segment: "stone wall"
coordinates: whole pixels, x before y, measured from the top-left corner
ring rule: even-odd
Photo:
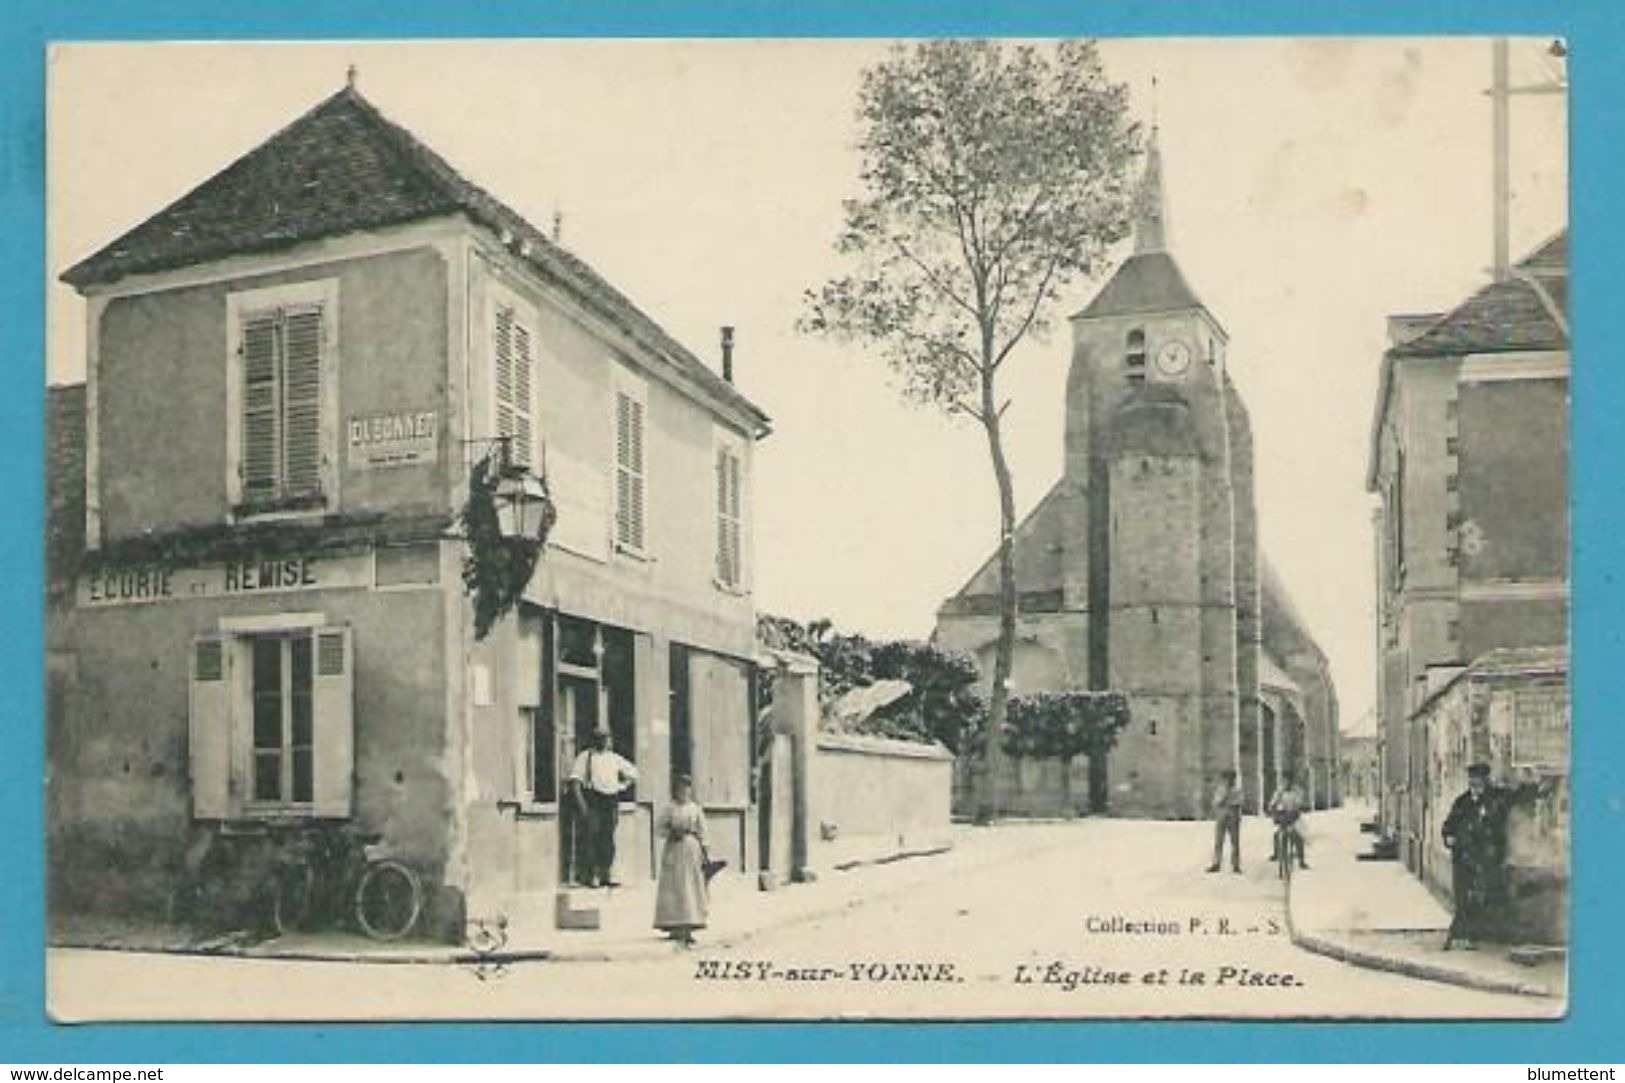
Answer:
[[[954,757],[939,745],[825,733],[818,736],[811,764],[809,803],[811,838],[810,864],[814,869],[835,867],[852,862],[871,861],[944,847],[950,843],[950,808]]]

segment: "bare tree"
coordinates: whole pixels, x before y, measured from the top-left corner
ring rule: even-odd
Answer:
[[[989,706],[990,733],[1003,733],[1018,605],[1013,566],[1014,490],[1000,428],[1010,402],[1001,398],[996,377],[1022,339],[1045,330],[1049,308],[1076,274],[1092,275],[1109,246],[1127,234],[1131,194],[1127,173],[1138,146],[1138,127],[1129,121],[1126,88],[1105,78],[1094,42],[1062,41],[1050,49],[982,41],[934,41],[899,47],[863,75],[858,107],[862,195],[845,203],[845,223],[836,248],[856,266],[850,273],[807,292],[801,330],[872,345],[899,378],[905,398],[975,420],[984,432],[998,488],[1000,511],[1000,626]],[[998,815],[997,780],[1003,741],[987,740],[979,816]]]

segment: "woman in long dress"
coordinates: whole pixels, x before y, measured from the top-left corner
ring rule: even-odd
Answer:
[[[704,815],[700,807],[693,799],[691,781],[685,777],[674,779],[672,803],[659,817],[658,828],[665,841],[659,873],[654,925],[683,946],[692,945],[695,930],[707,926],[708,888],[704,870],[707,852]]]

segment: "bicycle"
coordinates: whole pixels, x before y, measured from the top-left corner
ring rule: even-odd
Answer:
[[[344,923],[346,918],[371,939],[385,941],[400,940],[415,928],[422,910],[422,889],[416,874],[405,864],[387,854],[378,835],[365,835],[348,826],[321,826],[303,829],[291,845],[286,848],[274,874],[271,897],[271,923],[281,936]]]
[[[1275,858],[1278,869],[1278,878],[1289,883],[1292,878],[1294,864],[1302,859],[1303,843],[1298,833],[1293,829],[1294,825],[1292,821],[1278,820],[1274,840]]]
[[[1295,847],[1294,837],[1289,824],[1280,821],[1276,828],[1274,845],[1277,864],[1278,878],[1289,884],[1292,877],[1293,862],[1293,854]]]

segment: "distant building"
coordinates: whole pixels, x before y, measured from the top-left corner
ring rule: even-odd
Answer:
[[[1258,809],[1288,770],[1305,781],[1317,808],[1337,803],[1337,705],[1326,662],[1258,545],[1251,427],[1242,401],[1227,372],[1228,335],[1187,282],[1167,244],[1160,153],[1153,134],[1136,214],[1134,251],[1089,304],[1072,317],[1074,348],[1067,390],[1064,474],[1015,532],[1015,565],[1020,614],[1012,677],[1014,694],[1067,689],[1111,689],[1127,694],[1133,719],[1110,758],[1108,778],[1097,771],[1090,788],[1049,784],[1039,793],[1023,782],[1032,769],[1013,763],[999,783],[1001,809],[1052,814],[1063,795],[1089,793],[1088,804],[1124,815],[1187,819],[1205,814],[1205,792],[1220,769],[1238,770],[1250,809]],[[998,562],[996,554],[939,611],[935,638],[943,647],[971,651],[990,675],[998,627]]]
[[[1339,736],[1339,765],[1341,776],[1341,793],[1345,802],[1376,805],[1380,791],[1379,741],[1376,731],[1374,713],[1368,713],[1353,728],[1344,730]]]
[[[752,448],[769,431],[766,415],[582,262],[473,183],[347,87],[62,276],[87,299],[88,357],[85,387],[52,391],[49,864],[53,908],[162,916],[262,885],[278,828],[317,820],[353,824],[410,859],[430,886],[429,925],[446,935],[550,896],[573,871],[560,788],[575,750],[602,724],[642,773],[621,814],[621,874],[630,881],[651,874],[653,809],[675,771],[692,773],[711,820],[713,851],[737,870],[754,867],[752,669],[754,662]],[[560,515],[517,611],[476,642],[461,575],[466,548],[458,522],[474,465],[501,444],[517,467],[546,478]]]
[[[1567,743],[1568,699],[1552,700],[1552,667],[1566,672],[1569,605],[1568,421],[1570,368],[1566,230],[1446,314],[1393,316],[1372,429],[1367,488],[1381,499],[1374,520],[1377,577],[1378,731],[1381,748],[1381,823],[1410,867],[1436,884],[1449,873],[1436,842],[1440,822],[1462,780],[1465,756],[1490,761],[1503,783],[1524,767],[1566,781],[1567,758],[1552,755],[1553,742]],[[1525,711],[1481,720],[1457,733],[1461,746],[1445,750],[1428,727],[1440,718],[1430,705],[1466,672],[1508,688],[1521,665],[1538,674]],[[1566,838],[1567,802],[1561,797],[1561,831],[1554,823],[1552,839]],[[1506,652],[1538,648],[1535,659]]]

